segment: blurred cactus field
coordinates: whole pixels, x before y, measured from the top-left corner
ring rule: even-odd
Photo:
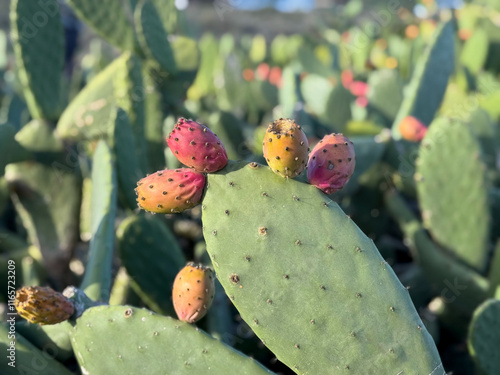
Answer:
[[[497,0],[464,1],[320,1],[308,12],[281,12],[275,9],[243,10],[242,1],[107,0],[0,0],[0,335],[0,374],[89,374],[248,375],[275,374],[500,375],[500,6]]]

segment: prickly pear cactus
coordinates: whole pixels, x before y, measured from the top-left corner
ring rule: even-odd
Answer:
[[[73,348],[76,354],[82,373],[117,374],[140,374],[147,365],[148,373],[187,374],[206,374],[211,373],[225,375],[237,373],[243,375],[253,375],[272,374],[258,363],[214,339],[195,327],[172,318],[157,315],[148,310],[127,306],[99,306],[88,310],[77,320],[77,324],[71,332]],[[126,345],[111,345],[105,340],[97,340],[96,335],[103,337],[112,337],[115,343],[129,343]]]
[[[441,118],[431,124],[428,132],[421,145],[415,178],[417,182],[417,189],[424,225],[438,243],[452,251],[462,260],[476,269],[483,271],[486,264],[488,253],[487,244],[489,233],[489,223],[488,194],[486,182],[485,167],[481,159],[481,149],[479,144],[472,134],[468,126],[460,121]]]
[[[44,118],[50,120],[56,120],[59,114],[61,79],[64,63],[64,33],[60,17],[59,6],[57,2],[43,2],[15,0],[11,2],[11,11],[10,15],[12,32],[15,53],[20,70],[19,77],[23,86],[25,99],[31,114],[34,118]]]
[[[500,373],[500,358],[497,354],[497,351],[500,346],[500,301],[495,299],[490,299],[477,308],[472,319],[469,329],[468,347],[470,353],[479,365],[485,372],[485,374],[491,375]]]
[[[375,246],[341,210],[336,204],[314,187],[294,180],[283,179],[257,163],[232,163],[220,172],[208,175],[208,188],[202,204],[202,217],[207,248],[218,278],[243,318],[276,356],[298,374],[343,373],[347,370],[362,373],[396,373],[443,374],[444,370],[433,341],[417,314],[407,291],[400,283],[392,270],[379,254]]]

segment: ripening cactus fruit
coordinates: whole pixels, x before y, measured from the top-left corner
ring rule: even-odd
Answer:
[[[144,178],[139,181],[135,190],[137,195],[137,201],[140,208],[153,213],[167,214],[172,213],[178,213],[195,206],[200,203],[205,185],[206,179],[203,174],[187,168],[172,170],[165,170],[159,171]]]
[[[174,282],[172,294],[174,308],[179,319],[186,322],[193,323],[204,317],[211,305],[214,298],[215,290],[214,276],[212,270],[200,264],[188,263],[177,275]]]
[[[263,143],[263,154],[271,170],[282,177],[286,177],[293,178],[299,175],[305,169],[309,150],[307,137],[299,125],[290,119],[280,119],[273,122],[268,126]]]
[[[327,194],[332,194],[345,186],[354,172],[355,164],[355,152],[353,144],[348,138],[341,134],[334,133],[324,137],[313,149],[309,156],[307,175],[309,183],[315,186]]]
[[[74,313],[75,309],[73,303],[68,298],[48,287],[43,287],[36,286],[32,287],[23,287],[16,292],[15,307],[19,315],[32,323],[37,323],[42,325],[55,324],[68,320]]]
[[[420,142],[424,137],[427,132],[428,128],[421,122],[416,118],[412,116],[407,116],[399,123],[399,130],[403,139],[412,142]]]
[[[185,165],[194,169],[195,171],[209,173],[218,171],[225,167],[228,161],[227,153],[220,139],[207,127],[192,120],[180,118],[167,139],[168,146],[180,162]]]

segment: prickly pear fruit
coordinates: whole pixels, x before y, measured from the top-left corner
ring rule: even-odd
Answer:
[[[139,181],[135,190],[138,197],[137,200],[139,208],[155,213],[165,214],[174,213],[178,213],[195,206],[199,204],[201,200],[204,187],[206,182],[206,178],[203,174],[187,168],[172,170],[165,170],[159,171],[144,178]]]
[[[263,147],[264,156],[272,171],[281,176],[292,178],[297,176],[305,169],[308,155],[308,141],[306,136],[299,125],[290,119],[280,119],[271,123],[268,127],[264,138]]]
[[[168,145],[179,161],[185,165],[199,172],[204,172],[208,173],[218,171],[226,166],[228,159],[226,151],[220,139],[207,127],[192,120],[180,118],[167,139]]]
[[[193,323],[204,317],[211,305],[214,298],[215,290],[214,276],[212,270],[200,264],[196,264],[191,262],[186,265],[176,276],[173,287],[173,305],[179,320],[191,323]]]
[[[333,133],[324,137],[313,149],[309,157],[307,175],[308,181],[313,185],[327,194],[331,194],[343,188],[349,180],[353,173],[355,166],[355,153],[353,144],[348,138],[341,134],[337,134]]]
[[[416,118],[412,116],[407,116],[400,122],[399,126],[399,130],[403,139],[412,142],[417,142],[421,141],[424,137],[428,129],[425,125]]]
[[[24,287],[16,291],[15,307],[19,315],[32,323],[37,323],[42,325],[55,324],[68,320],[74,313],[75,309],[72,301],[61,294],[48,287],[43,287],[36,286],[32,287]]]

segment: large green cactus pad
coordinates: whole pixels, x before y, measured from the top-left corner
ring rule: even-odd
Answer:
[[[11,11],[10,16],[14,48],[19,68],[19,77],[23,86],[24,95],[31,114],[35,118],[43,118],[51,120],[57,119],[59,112],[59,103],[62,73],[64,64],[64,35],[57,1],[50,2],[13,0],[11,4]]]
[[[355,373],[379,374],[383,373],[444,374],[441,362],[431,337],[423,325],[410,299],[408,292],[400,283],[392,270],[379,254],[373,243],[336,204],[314,187],[294,180],[280,178],[267,168],[257,164],[232,163],[216,174],[208,174],[208,188],[202,204],[202,217],[207,248],[219,280],[243,318],[279,359],[299,374],[330,374],[345,373],[348,368]]]
[[[481,150],[479,143],[472,134],[468,126],[458,121],[441,118],[433,123],[421,145],[419,158],[416,171],[417,188],[419,203],[421,207],[424,224],[438,243],[452,251],[462,260],[479,270],[484,270],[487,254],[487,245],[489,225],[488,193],[486,184],[485,167],[480,158]]]
[[[122,0],[69,0],[68,2],[78,16],[84,20],[95,32],[112,44],[123,50],[132,50],[135,45],[135,37],[133,28],[127,17]]]
[[[481,368],[489,375],[500,374],[500,358],[498,355],[498,349],[500,346],[500,301],[495,299],[489,299],[476,309],[469,328],[469,334],[468,343],[469,351]]]
[[[95,374],[140,374],[147,368],[147,374],[206,374],[229,375],[235,374],[248,375],[271,374],[256,362],[214,339],[195,327],[172,318],[154,314],[150,311],[129,306],[99,306],[88,310],[77,320],[77,324],[71,332],[73,347],[83,373]],[[107,337],[113,340],[97,339]]]
[[[392,131],[395,138],[401,138],[398,128],[402,119],[407,116],[414,116],[427,125],[431,123],[443,99],[445,93],[449,78],[453,71],[454,67],[454,42],[453,23],[450,21],[445,24],[440,26],[435,33],[435,36],[429,48],[421,57],[413,73],[412,80],[405,89],[405,94],[404,99],[394,122]]]

